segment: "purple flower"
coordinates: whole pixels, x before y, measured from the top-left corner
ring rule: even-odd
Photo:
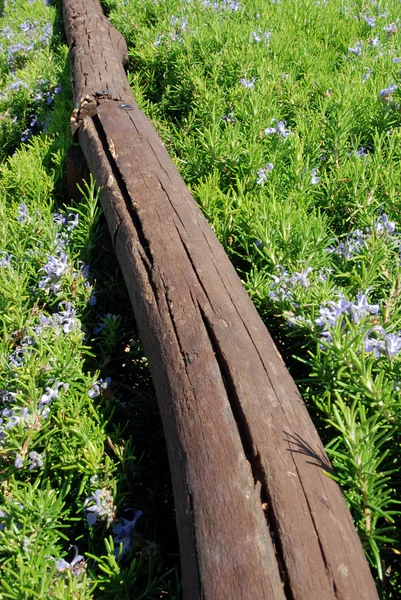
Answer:
[[[17,453],[16,458],[14,464],[15,468],[17,469],[21,469],[23,466],[23,458],[18,454]]]
[[[84,262],[81,262],[81,266],[80,270],[82,274],[82,276],[86,279],[90,278],[89,277],[90,266],[85,264]]]
[[[54,389],[48,386],[44,389],[46,393],[42,395],[39,401],[38,405],[39,409],[43,408],[45,406],[49,405],[53,399],[59,398],[59,391],[60,387],[63,387],[65,393],[69,388],[69,384],[57,381],[54,382]]]
[[[386,88],[380,90],[380,99],[385,101],[391,99],[391,96],[394,91],[399,87],[395,84],[391,84]]]
[[[347,236],[345,242],[339,242],[336,249],[333,245],[326,249],[329,253],[335,253],[340,255],[347,259],[352,257],[356,253],[360,252],[364,246],[365,242],[365,238],[361,230],[358,229],[353,232],[350,232]]]
[[[376,38],[371,39],[369,43],[371,47],[376,47],[380,46],[380,39],[378,37],[374,37]]]
[[[0,394],[1,400],[3,403],[4,404],[5,402],[9,403],[14,401],[17,395],[15,392],[11,392],[6,390],[0,390]]]
[[[372,74],[373,70],[368,67],[364,67],[365,72],[363,76],[362,81],[365,82],[369,79]]]
[[[315,168],[311,170],[311,185],[316,185],[320,183],[321,179],[318,175],[318,169]]]
[[[78,226],[79,221],[79,217],[78,213],[70,213],[68,216],[68,225],[67,229],[68,231],[72,231],[76,226]]]
[[[394,223],[390,221],[389,220],[387,215],[383,213],[377,220],[375,226],[375,231],[378,233],[385,231],[388,233],[392,233],[394,232],[396,228]]]
[[[366,15],[361,15],[361,17],[370,27],[374,28],[376,27],[376,23],[374,17],[369,17]]]
[[[231,11],[232,12],[238,12],[240,7],[240,3],[232,0],[222,0],[222,8],[224,8]]]
[[[20,26],[21,32],[22,30],[25,34],[26,33],[32,28],[32,24],[25,21]]]
[[[22,134],[20,139],[21,139],[22,142],[25,142],[28,138],[31,133],[30,129],[25,129]]]
[[[54,213],[53,220],[57,225],[62,226],[67,226],[67,231],[71,231],[78,225],[79,221],[79,217],[78,213],[69,213],[68,216],[64,215],[60,213]]]
[[[1,508],[0,511],[0,519],[5,519],[9,516],[8,515],[5,511],[4,512]],[[4,530],[5,526],[5,524],[0,522],[0,531]]]
[[[5,430],[9,430],[20,425],[25,425],[26,421],[31,420],[31,415],[30,415],[27,407],[16,407],[13,409],[3,409],[2,414],[7,420],[5,426]]]
[[[14,36],[14,34],[11,29],[10,26],[7,26],[1,30],[1,36],[6,38],[9,40],[11,40]]]
[[[49,316],[47,316],[40,312],[39,316],[40,324],[33,327],[33,329],[37,336],[41,336],[43,328],[53,328],[56,333],[62,331],[65,333],[70,333],[74,329],[78,329],[80,324],[76,316],[76,312],[71,303],[69,302],[63,302],[59,304],[59,311]],[[59,384],[65,386],[68,384]],[[64,308],[66,310],[60,310]]]
[[[9,365],[10,369],[17,368],[21,367],[21,366],[25,365],[27,359],[30,355],[30,349],[25,346],[21,346],[14,351],[9,357]]]
[[[334,328],[338,323],[342,329],[346,324],[345,316],[348,316],[352,322],[357,323],[370,314],[378,314],[379,310],[379,305],[369,305],[366,294],[359,292],[356,297],[356,302],[352,303],[346,300],[341,293],[338,302],[330,301],[326,307],[319,309],[320,315],[314,322],[324,328],[320,334],[322,339],[329,343],[332,343],[332,333],[329,328]],[[366,349],[367,345],[367,341],[365,338],[365,351],[371,351]]]
[[[19,79],[17,79],[9,84],[6,88],[7,91],[17,91],[23,87],[28,88],[27,84],[23,81]]]
[[[60,306],[65,306],[65,310],[58,310],[60,311],[53,316],[57,315],[61,322],[62,330],[63,328],[64,333],[71,333],[74,328],[78,327],[79,323],[76,317],[76,310],[72,306],[71,302],[67,302],[65,303],[61,303]]]
[[[40,42],[45,45],[47,45],[50,41],[53,32],[53,28],[51,23],[50,22],[45,24],[43,28],[43,32],[40,38]]]
[[[67,224],[68,223],[68,219],[67,216],[63,215],[60,213],[54,213],[53,216],[53,221],[58,225],[62,226]]]
[[[21,203],[18,208],[18,214],[17,221],[21,223],[25,221],[28,217],[28,212],[27,207],[25,203]]]
[[[390,34],[396,33],[398,29],[396,23],[394,22],[389,25],[383,27],[383,30]]]
[[[399,353],[401,349],[401,331],[396,334],[386,332],[383,327],[377,326],[374,327],[366,334],[364,342],[364,350],[368,353],[373,352],[375,357],[378,357],[382,354],[386,354],[391,357]],[[373,333],[376,337],[371,337]]]
[[[326,267],[324,267],[318,271],[318,275],[321,282],[324,283],[327,281],[327,278],[330,273],[332,273],[333,269]]]
[[[13,254],[9,254],[3,251],[4,252],[0,252],[0,268],[3,267],[11,267],[11,259],[13,258]]]
[[[57,282],[60,278],[66,271],[68,267],[67,261],[68,259],[67,255],[62,252],[57,256],[48,255],[48,261],[41,270],[45,271],[47,277],[43,278],[39,285],[40,288],[43,288],[47,283],[56,281]]]
[[[310,268],[312,267],[306,266],[305,270],[300,272],[296,272],[290,277],[289,281],[292,285],[296,285],[298,284],[302,286],[303,287],[309,287],[309,282],[307,278],[309,274],[314,269]]]
[[[319,308],[320,316],[315,321],[317,325],[324,327],[328,326],[333,327],[335,326],[337,321],[344,313],[348,314],[350,309],[351,303],[345,299],[345,298],[341,293],[338,302],[333,301],[329,302],[328,306],[323,308]]]
[[[286,138],[293,133],[290,130],[285,128],[286,121],[285,123],[284,119],[283,121],[279,121],[276,119],[273,120],[276,122],[276,127],[270,127],[265,129],[264,131],[265,135],[267,135],[276,134],[285,138]]]
[[[354,156],[359,158],[368,156],[368,153],[366,153],[366,147],[361,147],[360,149],[354,152]]]
[[[30,470],[37,469],[39,469],[43,467],[43,459],[45,455],[44,454],[40,454],[35,451],[33,451],[29,453],[30,463],[31,461],[31,463],[29,467]]]
[[[258,43],[264,40],[266,44],[270,41],[272,35],[273,34],[269,31],[262,32],[259,28],[257,31],[253,31],[251,35],[251,39],[256,42]]]
[[[401,349],[401,332],[397,333],[399,334],[395,334],[389,333],[386,335],[385,342],[386,351],[389,356],[393,356],[398,353]]]
[[[113,526],[113,531],[116,535],[114,542],[116,544],[122,544],[122,548],[120,552],[120,547],[116,547],[114,551],[116,558],[120,558],[129,550],[131,543],[131,534],[139,518],[144,514],[139,510],[135,512],[134,518],[131,521],[124,518],[120,518],[118,522]]]
[[[57,561],[51,556],[46,557],[49,558],[56,562],[56,569],[57,573],[61,573],[68,570],[75,576],[81,574],[86,567],[86,563],[84,557],[78,554],[78,547],[74,545],[69,547],[75,549],[75,556],[73,560],[69,563],[64,559],[60,559]]]
[[[264,183],[267,179],[272,170],[273,170],[274,166],[272,163],[268,163],[265,167],[260,168],[257,172],[257,179],[256,183],[259,185],[263,185]]]
[[[247,78],[241,78],[240,80],[240,84],[249,89],[254,88],[255,84],[255,79],[254,77],[250,80],[245,79]]]
[[[355,45],[354,47],[349,47],[348,49],[349,53],[352,53],[358,56],[360,56],[362,52],[362,42],[360,41],[358,41]]]
[[[107,520],[108,524],[109,524],[115,520],[115,511],[116,509],[112,495],[107,489],[104,488],[98,489],[85,500],[84,507],[87,512],[87,520],[90,527],[95,524],[98,518],[102,520]]]
[[[359,291],[356,297],[357,302],[350,305],[350,313],[352,321],[356,323],[360,321],[363,318],[370,314],[378,314],[379,310],[379,305],[369,305],[367,298],[367,294],[363,294]]]
[[[299,272],[295,272],[291,275],[286,271],[282,265],[277,265],[276,268],[281,273],[277,276],[273,275],[273,282],[271,290],[269,293],[269,297],[274,300],[282,302],[285,300],[292,300],[293,296],[293,291],[297,286],[306,287],[310,286],[307,278],[312,269],[311,267],[306,266],[304,270]]]
[[[97,304],[97,300],[96,296],[97,292],[93,291],[92,291],[91,295],[88,301],[88,305],[92,307],[96,305]]]
[[[100,395],[103,391],[107,389],[107,387],[111,384],[112,380],[109,376],[105,380],[101,379],[100,379],[94,383],[91,387],[88,392],[88,396],[93,399]]]

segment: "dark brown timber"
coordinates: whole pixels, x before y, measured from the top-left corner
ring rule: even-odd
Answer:
[[[89,184],[90,180],[90,173],[87,165],[86,160],[81,148],[78,146],[74,146],[68,150],[66,158],[66,171],[67,193],[68,200],[72,199],[78,203],[82,197],[82,194],[79,190],[78,186],[82,189],[85,183]]]
[[[298,391],[266,329],[221,246],[192,197],[151,124],[135,104],[122,66],[127,52],[123,41],[104,17],[98,0],[64,0],[64,19],[72,60],[72,75],[76,108],[72,121],[90,169],[101,189],[101,200],[115,248],[124,276],[151,368],[164,426],[172,472],[186,600],[235,600],[361,600],[378,598],[371,574],[349,512],[337,484],[324,473],[331,468],[321,442]]]

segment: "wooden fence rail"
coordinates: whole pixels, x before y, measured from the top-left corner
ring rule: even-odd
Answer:
[[[166,437],[173,483],[183,576],[184,597],[188,600],[290,600],[378,599],[376,589],[358,537],[340,489],[324,472],[331,468],[321,442],[298,391],[266,329],[221,246],[192,197],[151,124],[135,104],[123,68],[127,55],[124,38],[106,20],[98,0],[64,0],[64,23],[71,54],[75,109],[70,122],[101,192],[101,200],[115,249],[122,269],[152,373]]]

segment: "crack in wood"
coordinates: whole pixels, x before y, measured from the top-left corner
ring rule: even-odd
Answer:
[[[261,510],[263,511],[267,526],[269,530],[279,567],[280,575],[287,600],[294,600],[290,589],[288,585],[288,576],[286,571],[285,560],[279,542],[279,534],[275,518],[271,508],[272,506],[268,491],[266,476],[260,461],[260,454],[255,450],[251,432],[239,398],[237,392],[236,386],[233,380],[228,362],[224,357],[214,331],[213,327],[202,306],[198,304],[199,311],[219,366],[221,375],[235,422],[236,422],[244,453],[252,472],[255,485],[260,488],[260,494]],[[263,509],[263,505],[267,503],[269,507],[267,511]]]

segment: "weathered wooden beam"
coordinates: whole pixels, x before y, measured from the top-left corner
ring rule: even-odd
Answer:
[[[376,589],[358,537],[339,487],[323,472],[331,468],[321,442],[298,391],[266,329],[221,246],[192,197],[151,124],[137,106],[125,78],[119,49],[102,14],[98,0],[64,0],[64,15],[68,40],[72,47],[72,68],[76,109],[72,121],[90,169],[101,189],[102,205],[125,280],[150,365],[164,426],[172,474],[184,585],[184,597],[188,600],[246,600],[289,599],[293,600],[378,599]],[[104,87],[110,92],[106,97],[95,93]]]

